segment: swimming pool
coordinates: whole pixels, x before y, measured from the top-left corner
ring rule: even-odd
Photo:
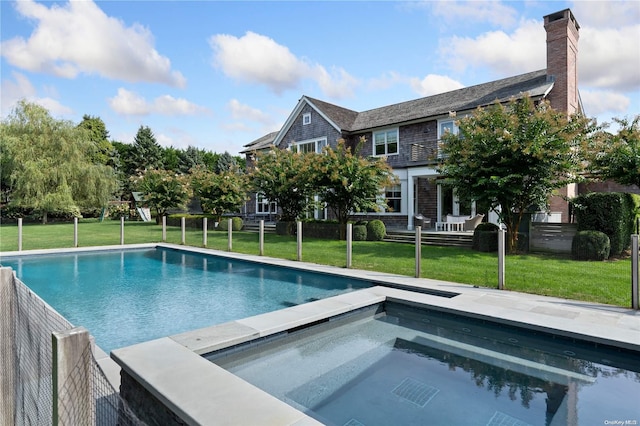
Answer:
[[[561,425],[604,424],[614,418],[637,422],[639,413],[636,399],[640,392],[640,366],[637,361],[638,353],[483,320],[391,302],[358,310],[340,318],[252,345],[241,346],[209,354],[207,358],[230,372],[327,425],[422,425],[426,424],[505,425]]]
[[[114,349],[169,335],[259,314],[367,287],[368,283],[361,280],[337,277],[297,270],[166,248],[145,248],[16,257],[2,257],[2,265],[14,268],[18,278],[74,325],[83,325],[96,339],[97,345],[108,352]]]

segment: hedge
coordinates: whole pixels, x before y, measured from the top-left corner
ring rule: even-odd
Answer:
[[[572,257],[577,260],[596,260],[600,261],[605,260],[609,257],[610,251],[610,240],[608,236],[602,232],[598,231],[578,231],[572,241]]]
[[[366,224],[367,236],[367,240],[374,241],[382,241],[386,234],[386,228],[384,224],[381,220],[375,219],[370,221]]]
[[[367,226],[365,225],[353,225],[352,231],[353,233],[353,240],[356,241],[363,241],[367,240]]]
[[[577,224],[577,231],[586,231],[590,230],[602,232],[607,235],[610,241],[611,255],[616,256],[621,254],[630,246],[630,237],[635,229],[635,223],[638,217],[638,208],[640,204],[640,196],[626,193],[588,193],[577,197],[572,200],[572,205],[575,213]]]

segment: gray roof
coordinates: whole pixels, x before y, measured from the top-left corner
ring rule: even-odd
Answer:
[[[247,153],[257,151],[264,149],[269,148],[273,146],[273,142],[280,131],[276,131],[270,133],[255,140],[244,146],[246,150],[241,151],[241,153]]]
[[[355,111],[332,104],[316,99],[304,96],[305,98],[311,102],[341,129],[346,130],[350,130],[359,113]]]
[[[374,128],[398,124],[442,115],[452,111],[465,111],[472,110],[480,106],[490,105],[496,101],[505,102],[513,97],[520,98],[526,93],[533,98],[545,96],[554,84],[547,77],[546,70],[541,70],[520,75],[414,100],[391,105],[362,112],[357,112],[311,98],[306,98],[343,130],[351,132],[356,132]]]

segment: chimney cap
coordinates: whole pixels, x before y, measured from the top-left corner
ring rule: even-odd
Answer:
[[[545,26],[553,22],[564,19],[568,19],[572,21],[575,25],[576,29],[580,29],[580,26],[572,13],[571,9],[568,8],[563,10],[544,16],[544,22]]]

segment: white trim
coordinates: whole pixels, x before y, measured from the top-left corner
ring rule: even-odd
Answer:
[[[304,113],[302,116],[302,123],[304,125],[302,126],[311,124],[311,113]]]

